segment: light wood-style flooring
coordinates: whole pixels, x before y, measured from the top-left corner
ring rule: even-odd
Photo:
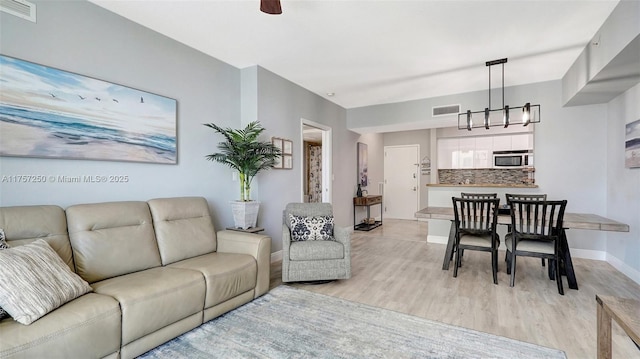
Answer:
[[[550,281],[538,258],[518,257],[515,287],[510,287],[504,259],[504,252],[500,252],[498,286],[492,283],[490,256],[489,252],[465,251],[463,264],[457,278],[453,278],[453,264],[447,272],[441,269],[445,245],[426,242],[427,222],[385,219],[383,226],[368,232],[355,231],[352,236],[352,279],[321,284],[289,284],[295,287],[429,319],[563,350],[570,359],[596,358],[597,337],[596,328],[596,294],[640,299],[640,286],[605,262],[575,258],[573,262],[580,290],[569,289],[565,279],[565,296],[559,295],[554,281]],[[617,325],[613,323],[613,358],[640,358],[640,351]],[[281,261],[271,265],[271,288],[281,285]]]

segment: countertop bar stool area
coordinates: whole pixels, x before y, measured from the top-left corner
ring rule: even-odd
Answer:
[[[452,197],[454,212],[455,240],[456,258],[453,276],[457,278],[458,268],[461,266],[462,254],[465,249],[490,252],[493,278],[493,283],[497,285],[498,258],[498,247],[499,243],[498,236],[496,232],[498,207],[501,199],[495,198],[484,198],[480,199],[464,198],[458,198]]]
[[[563,219],[567,201],[512,200],[510,204],[511,220],[511,232],[506,235],[505,239],[507,251],[507,271],[510,276],[510,287],[515,286],[516,260],[518,256],[538,257],[549,260],[549,273],[556,280],[559,294],[564,295],[561,266],[563,249],[562,243],[563,229]]]

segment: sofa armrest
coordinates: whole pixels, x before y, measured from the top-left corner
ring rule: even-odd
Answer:
[[[254,299],[268,292],[270,277],[271,237],[264,235],[229,230],[217,231],[217,251],[223,253],[236,253],[252,255],[256,259],[257,265],[257,280]]]

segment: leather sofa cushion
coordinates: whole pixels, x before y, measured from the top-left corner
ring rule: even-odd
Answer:
[[[202,273],[206,281],[206,295],[204,309],[209,308],[250,290],[255,288],[257,280],[257,263],[253,256],[244,254],[224,253],[212,253],[201,256],[181,261],[170,265],[171,268],[182,268],[195,270]]]
[[[28,206],[0,207],[0,228],[4,229],[8,244],[12,247],[29,243],[37,239],[44,239],[58,254],[67,265],[73,270],[75,270],[72,257],[72,251],[67,230],[67,222],[65,212],[61,207],[52,205],[42,205],[40,206]]]
[[[148,203],[152,216],[159,249],[163,265],[170,264],[184,259],[198,256],[216,251],[216,233],[209,212],[208,204],[203,197],[182,197],[178,198],[152,199]]]
[[[0,320],[0,358],[79,358],[102,357],[118,352],[120,348],[121,324],[121,314],[118,302],[111,297],[92,293],[88,293],[62,306],[31,324],[26,326],[10,319]]]
[[[344,258],[344,247],[342,243],[335,241],[299,241],[295,242],[291,242],[289,252],[289,259],[294,261],[313,260],[319,260],[340,259]]]
[[[115,202],[74,205],[66,209],[70,240],[72,245],[77,273],[88,282],[92,283],[109,278],[162,265],[156,241],[150,212],[146,202],[135,202]]]
[[[152,269],[112,278],[97,282],[92,285],[96,293],[112,296],[120,303],[122,314],[122,346],[126,345],[133,341],[194,314],[202,311],[205,295],[205,283],[201,273],[196,271],[164,267],[157,267]]]

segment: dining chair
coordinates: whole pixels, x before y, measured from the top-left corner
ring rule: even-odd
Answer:
[[[498,259],[497,261],[499,241],[496,231],[498,209],[500,198],[484,198],[480,199],[452,197],[454,212],[455,240],[456,258],[453,276],[457,277],[458,269],[461,265],[462,253],[465,249],[490,252],[491,256],[493,279],[494,284],[497,284]]]
[[[561,240],[563,219],[567,201],[512,200],[510,204],[511,222],[512,231],[505,236],[507,251],[507,264],[510,275],[510,286],[513,287],[515,283],[516,265],[517,256],[537,257],[550,260],[550,273],[554,270],[559,294],[564,295],[561,273]]]
[[[547,201],[547,194],[505,194],[506,201],[506,205],[509,206],[511,201],[515,199],[516,200],[536,200]],[[541,261],[543,268],[545,265],[545,259],[541,257]],[[511,227],[509,224],[507,227],[507,232],[511,232]],[[508,251],[505,255],[505,261],[507,261]]]
[[[497,193],[468,193],[462,192],[461,194],[461,198],[472,199],[486,199],[497,198]]]
[[[497,198],[497,193],[469,193],[461,192],[461,198],[472,199],[484,199]],[[449,258],[450,262],[453,258],[453,257],[457,251],[457,245],[454,244],[454,247],[451,253],[451,257]],[[464,254],[464,250],[462,250],[461,255],[462,257]],[[451,226],[454,226],[455,224],[453,220]]]

